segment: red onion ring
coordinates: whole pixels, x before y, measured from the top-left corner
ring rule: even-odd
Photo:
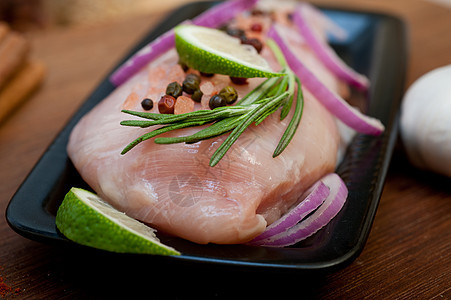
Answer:
[[[266,228],[264,232],[259,235],[249,242],[249,244],[258,244],[258,241],[264,240],[287,230],[298,223],[310,213],[319,207],[326,199],[330,192],[329,188],[321,181],[317,181],[316,183],[301,196],[301,202],[275,222],[271,224]]]
[[[336,216],[343,206],[346,200],[348,193],[347,187],[339,176],[335,173],[330,173],[319,180],[329,187],[331,193],[327,197],[322,205],[311,215],[296,225],[283,232],[266,239],[258,241],[253,245],[276,247],[284,247],[293,245],[306,238],[312,235],[326,225]]]
[[[360,90],[367,90],[369,86],[369,81],[367,77],[358,73],[348,66],[346,65],[329,45],[328,43],[319,38],[311,28],[305,17],[310,12],[315,9],[312,6],[302,2],[297,8],[293,15],[293,21],[297,26],[300,33],[306,42],[314,52],[319,59],[327,68],[339,78]]]
[[[335,93],[327,88],[298,58],[292,51],[280,32],[277,25],[273,25],[268,32],[268,37],[273,39],[277,43],[284,55],[290,68],[293,70],[300,79],[304,87],[308,89],[316,98],[319,101],[333,114],[344,123],[355,130],[361,133],[373,135],[380,135],[384,130],[384,125],[377,119],[367,116],[363,114],[355,108],[349,105],[345,100]]]

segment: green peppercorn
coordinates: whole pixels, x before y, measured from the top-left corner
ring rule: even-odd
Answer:
[[[167,86],[166,90],[166,94],[174,97],[175,98],[176,98],[182,95],[183,91],[182,86],[177,82],[172,82]]]
[[[238,96],[238,94],[236,90],[231,86],[225,86],[219,93],[219,95],[223,97],[228,105],[229,105],[233,103],[237,100]]]
[[[201,80],[199,76],[195,74],[188,74],[183,82],[183,91],[189,94],[193,94],[195,91],[199,89],[200,83]]]
[[[203,92],[199,89],[195,90],[191,97],[193,101],[197,102],[201,102],[202,96],[203,96]]]
[[[150,110],[152,109],[154,105],[153,101],[149,98],[146,98],[142,100],[141,105],[144,110]]]
[[[218,94],[216,94],[211,97],[209,101],[209,105],[210,109],[213,109],[219,107],[225,106],[227,105],[225,99],[221,96]]]

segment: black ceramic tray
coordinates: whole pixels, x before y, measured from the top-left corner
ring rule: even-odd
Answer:
[[[367,113],[380,119],[386,126],[386,132],[378,137],[357,135],[350,145],[343,162],[337,169],[349,189],[349,197],[341,212],[323,229],[307,240],[294,246],[286,248],[271,248],[242,245],[221,246],[217,245],[199,245],[180,239],[161,236],[162,241],[181,251],[181,256],[164,258],[176,262],[262,268],[275,270],[292,269],[307,271],[330,271],[346,265],[353,261],[361,252],[367,239],[377,208],[397,135],[398,118],[397,114],[403,90],[406,58],[406,34],[403,22],[394,17],[358,11],[347,11],[330,8],[321,8],[331,17],[349,32],[348,39],[341,41],[331,41],[338,53],[353,67],[370,78],[372,84],[367,96],[368,100]],[[70,132],[80,118],[114,89],[107,77],[86,101],[53,142],[10,201],[5,215],[9,224],[17,233],[34,240],[71,243],[58,232],[55,225],[55,213],[65,194],[72,186],[88,188],[72,165],[66,154],[66,146]],[[166,31],[185,19],[193,17],[215,4],[215,2],[200,2],[187,5],[177,10],[130,51],[130,55]]]

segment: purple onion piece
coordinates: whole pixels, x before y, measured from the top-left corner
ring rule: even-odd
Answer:
[[[284,247],[292,245],[312,235],[326,225],[336,216],[343,206],[346,200],[348,193],[347,187],[339,176],[335,173],[331,173],[320,179],[324,184],[330,188],[330,193],[322,205],[312,214],[306,219],[284,232],[261,241],[257,244],[263,246],[280,247]]]
[[[299,31],[308,45],[323,64],[333,73],[339,78],[360,90],[366,91],[369,86],[369,81],[367,77],[358,73],[348,66],[340,58],[327,42],[321,40],[311,28],[305,17],[313,8],[307,4],[300,4],[293,15],[293,22],[296,24]]]
[[[363,114],[355,108],[349,105],[345,100],[325,86],[299,59],[292,51],[283,37],[277,25],[273,25],[268,32],[268,37],[272,38],[277,43],[285,57],[289,66],[301,81],[303,86],[313,94],[316,98],[321,103],[334,115],[344,123],[358,132],[373,135],[380,135],[384,130],[384,125],[377,119],[367,116]]]
[[[268,226],[265,231],[248,243],[251,244],[257,243],[260,241],[285,231],[298,223],[310,213],[319,207],[326,199],[330,192],[328,187],[321,181],[317,181],[313,186],[304,193],[300,200],[299,204],[292,209],[275,222]]]

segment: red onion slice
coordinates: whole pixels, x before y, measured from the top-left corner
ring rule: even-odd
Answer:
[[[360,90],[367,90],[369,86],[369,81],[367,77],[358,73],[351,68],[343,61],[340,58],[329,45],[329,44],[318,37],[310,26],[305,16],[315,9],[310,5],[303,3],[298,6],[293,16],[293,21],[297,26],[300,33],[306,42],[314,52],[319,59],[327,68],[339,78]]]
[[[330,193],[327,197],[322,205],[311,215],[296,225],[286,231],[253,244],[255,245],[277,247],[283,247],[292,245],[312,235],[326,225],[336,216],[343,206],[346,200],[348,193],[347,187],[339,176],[335,173],[331,173],[320,179],[330,189]]]
[[[174,30],[171,29],[147,45],[136,53],[117,69],[113,73],[110,77],[110,82],[117,86],[122,84],[136,73],[143,67],[162,54],[175,46]],[[184,23],[192,23],[196,25],[208,27],[217,27],[232,19],[234,17],[239,13],[252,7],[259,1],[257,0],[235,0],[231,1],[225,1],[212,7],[192,20],[185,21]]]
[[[283,232],[300,222],[303,218],[316,209],[325,201],[330,192],[329,188],[321,181],[317,181],[314,185],[301,196],[301,202],[275,222],[268,226],[265,231],[253,239],[249,244],[254,244],[260,241],[268,238]]]
[[[327,88],[298,58],[292,51],[283,37],[277,25],[273,25],[268,32],[268,37],[273,39],[277,43],[285,57],[289,66],[296,74],[300,79],[304,87],[308,89],[328,110],[344,123],[355,130],[361,133],[373,135],[380,135],[384,130],[384,126],[378,119],[372,118],[363,114],[355,108],[349,105],[345,100],[335,93]]]

